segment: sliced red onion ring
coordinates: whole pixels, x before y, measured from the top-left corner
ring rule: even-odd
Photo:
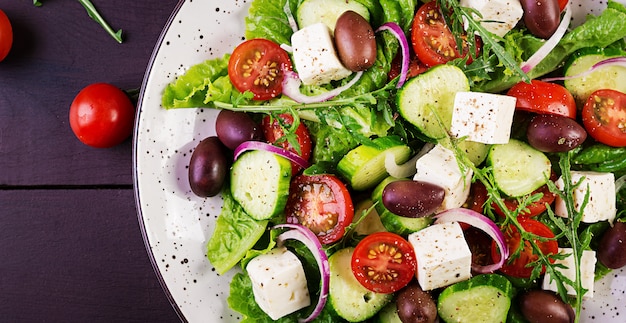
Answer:
[[[491,273],[501,268],[509,256],[509,250],[505,242],[504,235],[493,221],[487,217],[477,212],[470,209],[460,208],[453,208],[455,209],[450,209],[436,215],[435,223],[462,222],[470,225],[483,231],[491,237],[496,243],[500,251],[501,256],[499,262],[491,265],[484,266],[476,264],[472,264],[472,269],[480,273]]]
[[[385,167],[388,174],[393,177],[398,178],[403,178],[411,176],[416,173],[416,161],[424,155],[434,147],[434,144],[430,143],[426,143],[420,151],[413,157],[406,162],[401,165],[396,164],[395,160],[395,156],[391,153],[387,153],[385,156]]]
[[[306,95],[299,91],[302,83],[297,73],[289,70],[283,70],[284,76],[282,83],[282,93],[295,101],[299,103],[314,103],[326,101],[340,94],[340,93],[354,85],[361,77],[363,73],[362,71],[356,73],[354,77],[349,82],[342,86],[333,89],[327,92],[313,96]]]
[[[305,323],[314,320],[322,311],[327,301],[329,290],[330,270],[328,258],[320,242],[316,235],[304,226],[296,224],[280,224],[273,227],[273,229],[279,229],[284,228],[289,230],[282,233],[277,237],[277,242],[278,246],[282,246],[285,240],[293,239],[301,242],[310,250],[314,257],[320,270],[321,282],[321,289],[318,301],[313,311],[308,317],[300,319],[299,322]]]
[[[401,27],[397,24],[393,22],[387,22],[379,27],[375,32],[385,31],[383,30],[389,31],[397,38],[400,44],[402,59],[401,69],[397,86],[398,89],[404,84],[408,76],[409,67],[410,61],[409,44],[405,34]]]
[[[572,14],[570,8],[570,3],[569,1],[564,10],[564,14],[558,27],[554,33],[526,62],[522,63],[520,67],[524,73],[528,73],[546,57],[558,44],[568,29]]]
[[[590,74],[600,68],[603,67],[615,65],[619,66],[626,67],[626,57],[622,56],[614,57],[605,59],[592,65],[589,69],[581,73],[574,75],[568,76],[545,78],[541,80],[547,82],[556,81],[562,81],[582,77],[586,76]]]
[[[234,154],[234,160],[236,160],[243,152],[251,150],[264,150],[281,156],[293,162],[304,169],[309,167],[309,162],[297,154],[288,150],[275,146],[271,144],[259,141],[246,141],[241,144],[235,149]]]

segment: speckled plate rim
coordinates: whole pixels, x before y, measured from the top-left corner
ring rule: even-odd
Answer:
[[[243,22],[250,0],[232,0],[227,2],[219,0],[186,0],[177,4],[156,44],[144,78],[138,104],[133,150],[133,175],[139,223],[150,260],[164,291],[182,321],[195,322],[236,322],[240,320],[239,315],[228,308],[226,301],[229,291],[229,282],[236,269],[223,276],[218,275],[206,259],[205,247],[223,203],[220,198],[199,199],[190,191],[187,181],[187,167],[191,153],[198,142],[207,136],[215,134],[213,123],[217,111],[204,109],[165,110],[160,106],[162,89],[192,65],[231,51],[233,46],[243,39]],[[583,322],[621,322],[618,311],[626,312],[626,273],[622,270],[611,274],[596,284],[595,298],[586,299]],[[595,13],[606,5],[606,1],[593,1],[575,0],[572,7],[592,7],[591,13]],[[585,14],[582,9],[573,15],[574,24],[582,20]]]

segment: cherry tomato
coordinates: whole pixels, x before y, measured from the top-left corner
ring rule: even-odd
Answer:
[[[354,207],[349,193],[344,183],[335,176],[329,174],[313,175],[314,176],[302,175],[297,176],[292,180],[285,210],[287,222],[306,226],[317,235],[322,244],[331,244],[342,238],[348,225],[352,222],[354,215]]]
[[[599,90],[592,93],[584,105],[582,112],[582,118],[583,124],[588,133],[596,140],[609,146],[620,147],[626,146],[626,94],[615,90],[605,89]]]
[[[236,47],[229,60],[228,69],[228,73],[231,81],[237,90],[241,92],[250,91],[254,94],[254,100],[267,100],[276,97],[282,93],[282,82],[284,75],[284,69],[291,70],[292,66],[289,56],[279,45],[269,40],[259,38],[245,41]]]
[[[300,122],[294,133],[296,141],[299,147],[295,148],[292,141],[291,143],[285,134],[284,127],[288,128],[293,124],[294,120],[291,114],[285,113],[279,115],[278,118],[272,118],[268,115],[262,120],[261,127],[264,135],[267,141],[273,144],[276,144],[285,149],[293,152],[299,155],[304,159],[308,161],[311,156],[312,148],[312,142],[309,131],[303,123]],[[292,172],[294,175],[301,170],[299,166],[292,162]]]
[[[531,83],[519,82],[508,90],[507,95],[512,96],[517,98],[516,108],[525,111],[542,114],[555,114],[574,119],[576,118],[576,103],[571,93],[564,87],[558,84],[536,80],[532,80]]]
[[[457,58],[465,57],[469,51],[469,46],[466,40],[466,35],[462,36],[463,40],[463,48],[462,52],[458,50],[455,38],[446,23],[438,6],[436,1],[432,1],[424,4],[417,10],[412,26],[411,39],[413,49],[420,61],[430,67],[437,65],[442,64]],[[481,47],[479,42],[477,37],[477,47]],[[472,61],[470,56],[468,63]],[[479,48],[475,49],[479,53]]]
[[[419,60],[415,54],[411,53],[409,64],[409,68],[407,78],[411,78],[425,72],[429,68]],[[391,80],[395,78],[400,75],[401,70],[402,66],[402,54],[398,53],[394,58],[391,65],[390,70],[388,74],[388,80]]]
[[[409,242],[399,235],[389,232],[378,232],[367,236],[356,245],[352,258],[351,265],[353,273],[356,278],[365,288],[378,293],[393,293],[405,287],[413,278],[415,274],[417,263],[413,248]]]
[[[547,184],[530,193],[535,194],[541,193],[542,197],[538,200],[534,202],[527,206],[527,209],[518,214],[525,217],[533,217],[538,215],[542,213],[547,209],[547,205],[549,205],[553,203],[556,197],[556,195],[552,192],[550,190]],[[519,207],[519,203],[517,198],[505,198],[504,201],[506,208],[512,211],[517,209]],[[494,203],[492,205],[496,213],[501,216],[505,216],[504,212]],[[551,180],[554,181],[556,180],[556,174],[552,172]]]
[[[561,12],[564,10],[569,0],[558,0],[559,8]]]
[[[510,257],[500,270],[503,273],[510,276],[522,278],[530,278],[534,265],[526,266],[538,259],[538,255],[534,253],[532,247],[528,241],[525,241],[525,244],[518,257],[511,259],[519,246],[521,238],[519,232],[512,224],[503,229],[505,241],[511,253]],[[554,234],[550,228],[541,222],[525,217],[519,217],[518,221],[524,230],[539,236],[547,238],[554,238]],[[556,254],[558,251],[558,244],[556,240],[548,240],[544,241],[534,240],[539,247],[543,255]],[[499,250],[495,242],[492,242],[491,255],[496,263],[500,258]],[[545,273],[545,266],[541,271]]]
[[[13,40],[13,34],[12,27],[10,21],[5,13],[0,9],[0,61],[4,60],[8,54],[12,46]]]
[[[74,99],[70,106],[69,117],[71,128],[80,141],[87,145],[98,148],[106,148],[114,146],[122,142],[131,135],[134,123],[135,108],[132,102],[125,92],[118,88],[110,84],[104,83],[94,83],[82,89]]]

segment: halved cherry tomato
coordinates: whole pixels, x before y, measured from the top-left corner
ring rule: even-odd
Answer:
[[[536,80],[532,80],[531,83],[519,82],[508,90],[507,95],[517,97],[516,108],[525,111],[542,114],[555,114],[574,119],[576,118],[576,103],[571,93],[564,87],[558,84]]]
[[[527,206],[527,208],[519,213],[520,216],[529,217],[533,217],[538,215],[546,211],[548,205],[552,204],[557,196],[552,192],[551,192],[547,184],[535,190],[530,194],[536,194],[541,193],[542,197],[538,200],[534,202]],[[505,198],[504,201],[506,208],[512,211],[516,210],[519,206],[518,198]],[[501,216],[505,216],[504,212],[494,203],[492,205],[496,213]],[[551,180],[554,181],[557,179],[555,173],[552,173]]]
[[[300,123],[293,134],[295,134],[295,138],[292,137],[291,142],[288,136],[285,135],[284,127],[287,128],[293,125],[294,120],[291,114],[285,113],[279,115],[278,118],[273,118],[268,115],[262,120],[261,127],[264,134],[265,138],[269,143],[276,144],[285,149],[294,152],[306,160],[310,159],[312,151],[312,142],[309,131],[303,123]],[[301,170],[299,166],[292,162],[292,174],[296,174]],[[293,147],[296,141],[298,147]]]
[[[558,0],[559,8],[561,12],[563,11],[567,4],[569,0]]]
[[[626,94],[615,90],[605,89],[593,92],[587,100],[582,111],[582,118],[583,124],[588,133],[596,140],[609,146],[620,147],[626,146]]]
[[[10,21],[5,13],[0,9],[0,61],[4,60],[4,59],[8,54],[12,46],[13,40],[13,34],[12,27]]]
[[[352,222],[354,215],[354,207],[349,193],[345,185],[336,176],[327,174],[313,176],[301,175],[294,177],[291,184],[285,212],[288,223],[299,224],[307,227],[317,235],[322,244],[331,244],[342,238],[348,225]]]
[[[421,62],[430,67],[448,62],[454,59],[464,57],[469,53],[469,47],[465,35],[462,36],[463,40],[463,50],[459,51],[456,41],[454,36],[445,22],[439,7],[436,1],[424,3],[417,11],[413,21],[411,35],[412,46],[414,51]],[[468,63],[471,63],[471,57],[468,57]],[[477,47],[481,46],[479,41],[477,41]],[[479,53],[479,47],[475,50]]]
[[[357,244],[352,257],[351,265],[353,273],[357,280],[367,289],[379,293],[392,293],[399,290],[407,285],[413,278],[415,274],[417,262],[413,248],[409,242],[399,235],[389,232],[378,232],[367,236]]]
[[[411,52],[410,57],[409,64],[409,68],[407,78],[411,78],[425,72],[429,68],[419,60],[415,54]],[[401,70],[402,66],[402,54],[398,53],[394,58],[391,65],[390,70],[388,74],[388,80],[391,80],[395,78],[400,75]]]
[[[530,278],[534,265],[526,266],[538,259],[538,255],[533,252],[533,248],[528,241],[525,241],[523,248],[517,258],[509,259],[500,270],[503,274],[521,278]],[[525,217],[519,217],[518,221],[524,230],[539,236],[553,239],[555,236],[550,228],[541,222]],[[511,258],[520,245],[521,237],[517,229],[513,225],[509,225],[503,229],[505,241],[511,253]],[[543,241],[535,240],[535,242],[539,247],[543,255],[557,254],[558,250],[558,243],[555,239]],[[491,250],[491,256],[495,262],[499,261],[500,257],[499,249],[494,241]],[[545,265],[541,272],[545,273]]]
[[[254,100],[267,100],[276,97],[282,93],[282,82],[284,75],[284,69],[291,70],[292,66],[289,56],[279,45],[269,40],[259,38],[245,41],[236,47],[229,60],[228,69],[228,73],[231,81],[237,90],[241,92],[250,91],[254,94]]]

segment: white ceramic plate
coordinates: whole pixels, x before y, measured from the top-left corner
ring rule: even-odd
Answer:
[[[236,322],[240,319],[226,304],[232,272],[224,276],[219,276],[205,257],[205,246],[213,229],[213,223],[219,214],[222,203],[220,198],[203,199],[195,196],[190,190],[187,179],[187,167],[192,151],[199,141],[208,136],[215,135],[214,126],[215,111],[204,109],[191,109],[165,110],[160,106],[162,89],[189,67],[204,60],[221,56],[243,40],[243,24],[250,0],[211,0],[189,1],[179,3],[156,46],[144,82],[142,95],[140,99],[134,147],[134,168],[136,199],[145,242],[154,267],[167,294],[182,320],[192,322]],[[626,320],[626,273],[620,271],[607,277],[596,284],[595,297],[585,303],[583,322],[621,322]],[[586,12],[598,13],[606,5],[606,1],[576,0],[573,7],[576,11],[574,19],[579,22]]]

